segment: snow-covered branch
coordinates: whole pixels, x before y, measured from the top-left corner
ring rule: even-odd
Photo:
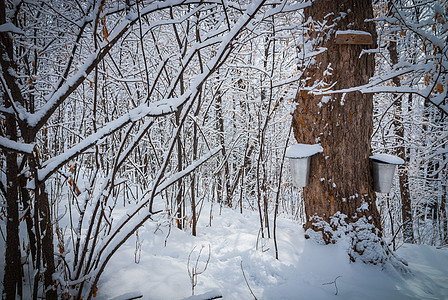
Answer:
[[[87,149],[95,145],[97,141],[115,132],[127,124],[132,121],[136,121],[144,117],[158,117],[170,114],[176,111],[191,98],[192,94],[198,91],[200,87],[215,70],[222,61],[232,42],[244,27],[250,17],[260,8],[261,4],[258,6],[253,6],[250,15],[241,18],[237,24],[233,28],[222,40],[215,56],[207,64],[208,68],[196,76],[189,89],[184,94],[179,97],[166,99],[156,102],[147,104],[145,103],[116,119],[110,122],[94,133],[73,147],[58,156],[51,159],[43,164],[43,169],[39,171],[39,180],[42,181],[46,179],[63,165],[70,160]],[[196,50],[191,50],[190,58]],[[97,56],[92,54],[92,60]],[[85,73],[80,70],[78,73]],[[68,86],[69,81],[64,86]],[[55,93],[54,97],[58,97]],[[47,106],[49,110],[51,106]],[[175,89],[173,84],[172,89]],[[47,110],[43,109],[44,113]]]
[[[59,88],[46,99],[46,102],[37,112],[27,115],[26,119],[28,124],[35,131],[41,128],[51,116],[56,109],[80,86],[91,72],[121,38],[126,33],[131,29],[134,24],[138,21],[139,15],[134,13],[130,13],[118,24],[117,24],[106,40],[100,43],[100,48],[90,55],[78,69],[78,71],[71,77]],[[158,2],[159,1],[147,6],[140,12],[141,16],[144,16],[154,12],[172,7],[184,5],[187,1],[168,1]],[[199,3],[196,1],[188,1],[189,4]]]
[[[0,147],[8,151],[11,151],[26,154],[32,154],[35,146],[35,144],[28,144],[14,141],[7,138],[3,137],[0,136]]]

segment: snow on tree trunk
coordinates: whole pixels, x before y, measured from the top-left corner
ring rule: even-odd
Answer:
[[[317,56],[314,64],[308,69],[304,78],[308,78],[305,88],[300,91],[296,100],[297,104],[293,117],[294,134],[298,143],[313,144],[320,143],[324,151],[314,156],[311,162],[311,172],[308,186],[304,188],[305,211],[307,216],[305,227],[308,236],[320,237],[325,244],[334,243],[338,232],[342,229],[345,233],[358,232],[351,235],[353,246],[350,256],[353,261],[359,256],[364,262],[378,263],[383,257],[374,253],[380,250],[381,225],[380,218],[375,202],[376,198],[373,188],[369,160],[371,137],[373,126],[373,95],[358,92],[343,94],[317,95],[312,92],[329,88],[336,90],[366,84],[374,72],[374,56],[366,54],[360,56],[362,49],[371,49],[375,45],[336,44],[335,33],[339,30],[356,30],[370,33],[376,43],[375,23],[364,21],[373,17],[372,3],[368,0],[318,0],[305,10],[305,20],[314,19],[309,32],[315,51],[321,46],[328,49]],[[373,241],[367,248],[362,241],[366,239]]]

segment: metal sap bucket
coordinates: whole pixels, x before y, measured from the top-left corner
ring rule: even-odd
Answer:
[[[297,187],[303,187],[307,186],[309,182],[310,166],[311,157],[316,154],[323,152],[323,148],[318,144],[310,145],[312,144],[296,144],[291,146],[287,149],[286,156],[290,162],[290,169],[292,180],[293,185]]]
[[[381,193],[389,193],[391,189],[393,184],[393,180],[396,167],[397,166],[393,164],[383,163],[378,161],[372,160],[372,171],[374,191]]]
[[[294,186],[299,187],[304,187],[308,185],[309,180],[310,166],[311,156],[307,156],[309,157],[297,158],[289,158],[291,175],[292,177],[292,182]]]
[[[389,193],[392,187],[396,166],[405,162],[402,159],[396,156],[384,154],[378,154],[370,157],[372,163],[372,167],[373,187],[375,192],[382,193]]]

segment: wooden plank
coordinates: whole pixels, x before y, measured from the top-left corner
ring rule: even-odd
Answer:
[[[362,45],[370,45],[374,42],[373,41],[371,34],[367,32],[359,31],[354,31],[348,30],[350,31],[340,31],[336,32],[336,44],[343,44]]]

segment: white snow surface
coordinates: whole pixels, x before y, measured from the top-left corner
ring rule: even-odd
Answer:
[[[336,35],[342,34],[340,35],[347,34],[364,35],[372,36],[371,35],[371,33],[363,31],[357,30],[343,30],[345,31],[338,30],[337,32],[336,30]]]
[[[404,164],[404,160],[397,156],[388,154],[376,154],[371,156],[370,155],[370,159],[386,163],[390,164],[401,165],[399,164]]]
[[[208,226],[210,206],[206,203],[199,220],[197,237],[193,237],[188,229],[184,232],[172,226],[170,234],[166,224],[157,228],[157,222],[148,222],[138,233],[141,244],[141,252],[137,251],[140,263],[135,264],[136,242],[135,237],[128,241],[113,257],[100,280],[97,299],[123,299],[129,294],[143,295],[142,299],[204,299],[200,296],[222,295],[224,299],[253,299],[242,274],[241,263],[249,285],[258,299],[399,299],[448,299],[448,248],[439,249],[428,246],[404,244],[396,253],[409,262],[409,273],[404,275],[391,268],[383,269],[379,266],[368,265],[361,263],[350,263],[346,252],[347,246],[343,241],[335,245],[322,246],[304,238],[304,233],[300,224],[283,216],[279,216],[277,232],[279,251],[279,260],[275,259],[273,239],[258,239],[258,216],[256,212],[245,211],[243,215],[231,209],[223,208],[221,215],[216,204],[213,211],[212,227]],[[209,245],[211,249],[210,260],[206,271],[197,277],[196,296],[192,297],[190,281],[187,270],[188,256],[196,245],[192,257],[197,257],[200,247],[205,246],[199,261],[200,269],[206,259]],[[327,284],[337,279],[338,296],[334,284]]]
[[[295,144],[288,147],[288,148],[286,152],[286,157],[289,158],[302,158],[311,156],[315,154],[323,152],[323,147],[319,144]]]
[[[18,152],[31,154],[33,151],[35,144],[27,144],[19,142],[14,141],[4,137],[0,137],[0,147],[13,150]]]
[[[14,24],[10,23],[5,23],[0,25],[0,32],[10,32],[18,34],[24,34],[24,31],[15,26]]]

